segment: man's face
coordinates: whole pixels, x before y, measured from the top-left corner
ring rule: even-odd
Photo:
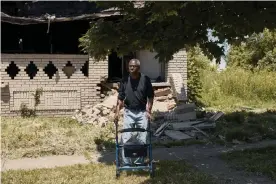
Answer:
[[[136,65],[138,64],[134,61],[130,61],[129,64],[129,72],[132,73],[138,73],[139,71],[139,65]]]

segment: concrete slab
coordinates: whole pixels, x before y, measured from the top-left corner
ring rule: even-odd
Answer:
[[[196,120],[196,112],[195,111],[193,112],[189,112],[181,114],[176,114],[176,117],[178,121],[183,121]]]
[[[171,125],[170,125],[173,130],[186,130],[184,131],[192,130],[194,129],[192,125],[193,124],[197,121],[187,121],[185,122],[175,123],[171,123]],[[204,129],[214,128],[216,124],[214,123],[201,123],[203,124],[194,125],[194,127],[201,129],[201,130]]]
[[[165,135],[166,135],[171,138],[175,140],[182,140],[191,139],[192,137],[182,132],[173,130],[165,130]]]
[[[181,114],[190,112],[194,112],[196,107],[197,106],[193,103],[189,104],[181,104],[177,106],[174,110],[174,113],[177,114]]]

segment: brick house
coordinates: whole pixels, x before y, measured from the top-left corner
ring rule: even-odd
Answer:
[[[89,27],[89,22],[94,19],[103,18],[109,19],[118,16],[114,10],[109,11],[95,10],[93,3],[83,2],[37,2],[31,5],[27,8],[19,2],[2,2],[1,23],[2,28],[1,73],[1,115],[5,116],[18,115],[22,103],[27,104],[27,106],[32,107],[34,102],[32,94],[36,89],[43,88],[43,94],[41,97],[41,103],[38,107],[38,113],[45,115],[70,115],[77,109],[89,104],[95,104],[102,101],[101,88],[101,84],[104,80],[109,83],[118,82],[122,76],[126,74],[126,64],[130,58],[137,57],[141,62],[141,71],[146,74],[152,79],[153,85],[169,85],[170,76],[174,73],[180,73],[184,81],[186,91],[187,87],[187,58],[185,50],[180,51],[174,55],[174,59],[165,64],[160,64],[154,57],[155,54],[145,50],[131,53],[132,54],[121,58],[117,56],[115,52],[105,58],[105,60],[97,62],[88,55],[82,53],[78,47],[78,39]],[[66,9],[63,14],[50,21],[41,15],[46,12],[51,15],[57,14],[57,10],[62,6],[62,10]],[[21,13],[15,12],[15,6],[21,6]],[[82,12],[75,12],[75,9],[82,9]],[[6,7],[4,3],[10,3]],[[53,6],[59,6],[59,8],[53,8]]]

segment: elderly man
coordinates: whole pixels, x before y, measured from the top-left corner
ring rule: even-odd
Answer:
[[[148,121],[151,117],[151,112],[153,104],[154,93],[152,85],[149,77],[141,73],[140,72],[140,61],[137,59],[131,59],[128,66],[129,68],[129,76],[123,78],[120,84],[118,99],[118,104],[116,110],[115,116],[115,120],[118,120],[120,110],[125,106],[124,115],[124,122],[123,127],[124,129],[129,128],[140,128],[147,129],[148,125]],[[137,138],[140,143],[146,144],[147,140],[147,132],[139,132]],[[130,140],[132,135],[131,132],[125,132],[122,136],[123,144]],[[122,151],[122,156],[124,165],[128,166],[132,165],[131,159],[124,156],[124,151]],[[134,163],[137,165],[144,164],[144,158],[137,158]]]

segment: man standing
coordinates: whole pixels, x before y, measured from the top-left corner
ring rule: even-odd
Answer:
[[[132,128],[140,128],[147,129],[148,125],[148,121],[151,117],[151,112],[153,104],[154,94],[153,88],[149,77],[141,73],[140,72],[140,61],[137,59],[131,59],[129,62],[129,76],[123,78],[120,84],[119,91],[118,100],[118,104],[116,110],[115,116],[115,120],[118,120],[120,110],[125,106],[124,115],[123,129]],[[147,140],[147,132],[139,132],[137,138],[140,143],[146,144]],[[130,140],[131,136],[131,132],[124,132],[122,138],[123,144]],[[124,151],[122,151],[123,162],[125,166],[131,166],[131,159],[124,156]],[[134,163],[137,165],[144,164],[144,158],[138,158]]]

